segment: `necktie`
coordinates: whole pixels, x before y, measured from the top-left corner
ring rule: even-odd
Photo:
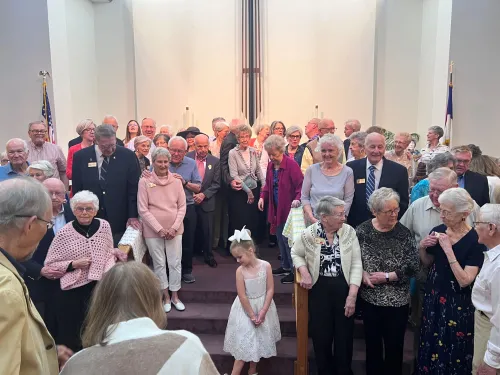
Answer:
[[[107,176],[107,172],[109,165],[109,161],[108,157],[103,156],[103,161],[101,167],[100,175],[99,179],[102,181],[105,181]]]
[[[199,159],[196,159],[196,162],[198,170],[200,176],[202,181],[203,181],[205,173],[205,170],[204,161]]]
[[[374,175],[375,166],[373,165],[372,164],[369,168],[370,172],[369,173],[368,179],[366,185],[366,201],[368,202],[369,199],[372,193],[374,192],[375,188],[375,173]]]

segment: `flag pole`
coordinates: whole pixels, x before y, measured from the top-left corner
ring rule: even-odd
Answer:
[[[52,115],[51,115],[49,99],[47,91],[47,77],[51,78],[50,77],[50,73],[45,70],[41,70],[38,74],[42,79],[42,109],[41,113],[47,127],[46,140],[51,143],[56,144],[56,137],[54,125],[52,122]]]
[[[454,63],[452,60],[449,65],[449,71],[448,92],[445,121],[445,128],[444,141],[443,143],[447,146],[451,146],[452,142],[452,133],[453,111],[453,69]]]

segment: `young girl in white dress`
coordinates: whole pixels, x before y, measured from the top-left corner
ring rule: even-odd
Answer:
[[[273,299],[274,285],[271,267],[268,262],[258,259],[255,252],[255,246],[250,236],[249,231],[244,228],[240,231],[236,230],[234,235],[228,239],[232,242],[230,251],[240,265],[236,272],[236,286],[238,295],[232,305],[226,330],[223,350],[232,354],[235,360],[231,375],[239,375],[245,363],[250,362],[249,375],[257,375],[257,364],[261,358],[268,358],[276,355],[276,344],[281,338],[280,326],[277,311]]]

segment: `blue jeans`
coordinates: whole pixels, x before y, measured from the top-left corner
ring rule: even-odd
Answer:
[[[283,236],[283,231],[285,224],[276,227],[276,232],[277,242],[280,250],[281,260],[281,267],[286,270],[291,270],[293,267],[293,262],[291,256],[291,250],[288,244],[288,238]]]

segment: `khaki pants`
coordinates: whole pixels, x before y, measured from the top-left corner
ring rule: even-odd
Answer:
[[[174,292],[180,290],[181,286],[181,269],[182,247],[182,235],[177,235],[171,240],[167,240],[163,238],[145,238],[145,241],[152,259],[153,263],[154,272],[160,281],[160,286],[162,290],[169,288],[170,291]],[[167,279],[166,267],[168,263],[169,275]]]
[[[474,338],[474,350],[473,363],[472,374],[475,375],[477,374],[478,367],[483,363],[484,356],[487,349],[487,344],[489,339],[492,326],[490,322],[488,317],[476,310],[475,315]],[[500,374],[500,371],[497,370],[497,374]]]

